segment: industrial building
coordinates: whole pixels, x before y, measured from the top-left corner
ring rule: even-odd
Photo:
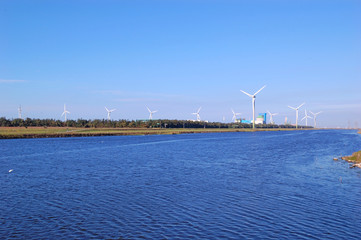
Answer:
[[[258,113],[260,114],[256,117],[255,124],[266,124],[267,114],[268,113]],[[242,118],[241,123],[246,123],[250,124],[254,122],[251,120],[247,120],[243,119]]]

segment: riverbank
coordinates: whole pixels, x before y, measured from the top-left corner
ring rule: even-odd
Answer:
[[[175,134],[206,133],[229,132],[243,132],[266,131],[291,131],[296,129],[275,128],[259,129],[229,128],[157,128],[77,128],[55,127],[27,127],[29,128],[21,127],[0,127],[0,139],[7,139],[30,138],[48,138],[71,137],[79,137],[102,136],[113,136],[136,135],[157,135],[166,134],[170,135]]]
[[[352,168],[357,167],[361,168],[361,151],[359,151],[354,153],[350,156],[348,156],[342,157],[342,159],[348,162],[355,163],[350,167]]]
[[[361,168],[361,151],[357,151],[359,152],[354,152],[351,156],[347,156],[341,157],[343,161],[344,160],[348,162],[355,163],[350,167],[352,168],[357,167]],[[361,134],[361,130],[357,133]]]

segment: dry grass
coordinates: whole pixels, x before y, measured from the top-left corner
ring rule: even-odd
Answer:
[[[348,156],[342,157],[342,159],[347,161],[357,163],[361,163],[361,151],[359,151],[354,153],[350,156]]]
[[[138,135],[148,135],[171,134],[198,133],[232,132],[242,132],[265,131],[295,130],[293,129],[255,129],[257,130],[249,129],[239,129],[217,128],[207,128],[187,129],[179,128],[175,129],[143,128],[77,128],[55,127],[27,127],[29,128],[21,127],[0,127],[0,139],[21,138],[38,138],[61,137],[71,137],[94,136]]]

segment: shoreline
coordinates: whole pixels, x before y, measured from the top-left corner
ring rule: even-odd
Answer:
[[[242,128],[236,128],[232,129],[226,128],[162,128],[93,128],[77,128],[55,127],[27,127],[29,128],[21,127],[0,127],[0,139],[14,139],[37,138],[52,138],[75,137],[111,136],[125,136],[148,135],[170,135],[183,134],[206,133],[242,132],[274,131],[284,131],[307,130],[305,129],[271,128],[246,129]]]
[[[346,161],[350,163],[353,163],[351,167],[349,168],[354,168],[356,167],[361,168],[361,151],[357,151],[359,152],[354,152],[351,156],[347,156],[341,157],[341,159]]]
[[[341,159],[350,163],[354,163],[353,164],[350,168],[354,168],[356,167],[361,168],[361,150],[356,152],[355,151],[352,155],[348,156],[345,156],[341,157]],[[360,131],[359,129],[358,134],[361,134],[361,130]]]

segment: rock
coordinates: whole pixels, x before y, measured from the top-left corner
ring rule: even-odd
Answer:
[[[361,168],[361,163],[355,163],[357,164],[353,164],[350,168],[355,168],[356,167]]]

